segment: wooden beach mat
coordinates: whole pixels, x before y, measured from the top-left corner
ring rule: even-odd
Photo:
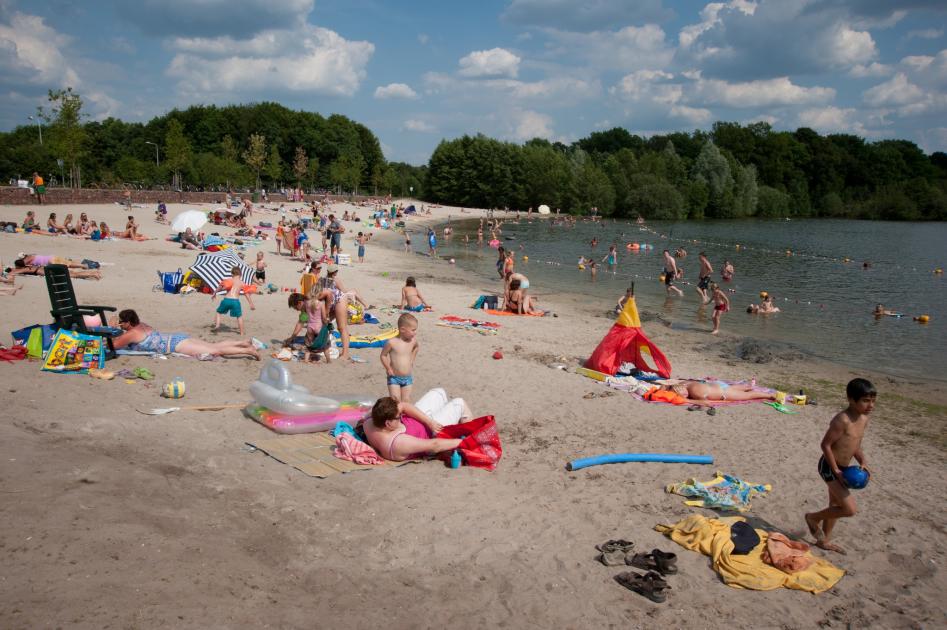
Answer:
[[[386,469],[421,460],[412,460],[400,462],[387,462],[381,465],[361,465],[334,457],[335,439],[326,432],[291,435],[246,443],[263,452],[277,461],[289,465],[311,477],[324,478],[339,473],[347,473],[358,470]]]

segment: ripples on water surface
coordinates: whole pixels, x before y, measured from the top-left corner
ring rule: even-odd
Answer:
[[[668,300],[656,277],[662,269],[661,250],[685,246],[689,256],[679,263],[685,270],[685,280],[696,283],[699,251],[705,251],[714,266],[716,282],[725,258],[732,261],[736,269],[734,280],[721,286],[738,291],[730,295],[732,310],[723,317],[722,331],[790,343],[809,353],[853,367],[865,367],[895,374],[947,380],[946,277],[932,274],[932,269],[947,267],[947,223],[900,223],[836,220],[743,220],[687,223],[650,222],[647,227],[670,237],[666,240],[626,222],[599,224],[582,222],[573,229],[543,221],[503,225],[502,242],[516,251],[517,269],[528,275],[535,294],[562,291],[585,294],[607,309],[617,301],[630,281],[634,281],[640,309],[664,314],[678,327],[710,330],[710,307],[698,311],[698,298],[693,286],[680,285],[686,297]],[[455,223],[455,234],[449,244],[440,239],[439,254],[453,256],[459,265],[495,279],[496,250],[476,247],[476,222]],[[575,266],[579,256],[594,254],[601,261],[612,242],[619,244],[619,264],[613,276],[603,264],[594,283]],[[761,290],[769,291],[783,312],[768,317],[745,314],[746,305],[758,302]],[[879,301],[888,309],[905,313],[905,317],[875,319],[870,313]],[[636,253],[624,249],[627,242],[651,243],[655,249]],[[910,318],[921,313],[931,315],[931,323],[921,326]],[[589,244],[594,236],[600,241],[594,251]],[[471,245],[464,247],[463,235],[470,234]],[[871,269],[862,270],[862,261],[871,261]]]

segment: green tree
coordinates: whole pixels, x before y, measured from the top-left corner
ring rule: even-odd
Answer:
[[[296,186],[301,188],[301,181],[309,173],[309,160],[303,147],[297,146],[295,151],[295,155],[293,165],[293,171],[296,177]]]
[[[265,171],[268,176],[269,177],[274,188],[279,185],[279,181],[281,180],[283,171],[283,163],[277,146],[275,143],[270,146],[270,153],[265,165]]]
[[[307,173],[309,180],[311,188],[315,189],[318,181],[317,177],[319,169],[319,159],[315,157],[309,159]]]
[[[80,161],[86,153],[87,132],[82,123],[85,116],[82,112],[83,103],[79,94],[73,91],[73,87],[68,87],[64,90],[48,90],[48,97],[51,111],[40,110],[40,115],[48,125],[50,133],[48,135],[52,152],[63,159],[69,168],[69,181],[73,188],[81,188],[81,170]]]
[[[707,186],[709,198],[707,208],[708,214],[713,218],[719,218],[732,216],[734,208],[733,203],[733,195],[734,181],[731,171],[729,162],[712,141],[708,140],[704,145],[694,165],[693,178]]]
[[[347,151],[329,166],[330,177],[333,183],[340,187],[343,192],[350,192],[357,195],[357,189],[361,181],[362,170],[364,167],[364,160],[359,152],[353,151]]]
[[[181,177],[181,172],[189,163],[191,159],[191,145],[184,133],[184,126],[176,119],[170,119],[165,137],[165,165],[172,173],[172,187],[179,190],[182,186]]]
[[[242,154],[244,161],[255,175],[256,188],[260,189],[260,175],[266,160],[266,140],[265,136],[258,134],[250,134],[248,141],[248,147]]]

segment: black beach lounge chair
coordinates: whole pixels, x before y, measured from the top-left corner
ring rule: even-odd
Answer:
[[[57,328],[69,330],[80,333],[102,337],[107,343],[106,359],[115,358],[115,353],[112,338],[121,334],[121,329],[109,327],[105,313],[117,311],[115,307],[82,305],[78,304],[67,265],[51,264],[44,267],[44,273],[51,305],[51,314],[54,319],[54,324]],[[84,315],[99,315],[101,326],[88,327],[84,319]]]

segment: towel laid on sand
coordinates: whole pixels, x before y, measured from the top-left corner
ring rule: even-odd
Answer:
[[[694,498],[694,500],[685,501],[685,505],[715,509],[728,509],[740,511],[746,511],[750,506],[750,501],[754,495],[764,495],[771,490],[771,486],[767,484],[754,484],[724,473],[716,472],[714,479],[704,482],[692,478],[677,484],[671,484],[666,487],[666,492]]]
[[[769,533],[761,529],[755,530],[762,541],[746,555],[731,555],[734,547],[730,537],[730,524],[745,519],[741,517],[709,518],[694,513],[673,525],[656,525],[655,530],[663,533],[683,547],[711,557],[713,568],[729,586],[754,590],[772,590],[782,587],[816,594],[831,589],[846,573],[823,559],[811,556],[812,564],[805,570],[790,574],[763,562],[762,555]]]

